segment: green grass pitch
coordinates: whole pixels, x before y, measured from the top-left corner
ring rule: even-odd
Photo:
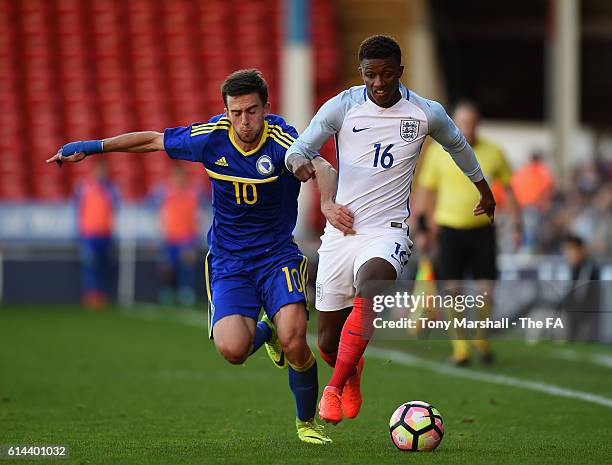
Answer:
[[[414,463],[441,464],[612,464],[612,407],[523,388],[489,382],[428,369],[423,359],[438,365],[448,356],[448,342],[393,343],[393,349],[419,356],[420,365],[406,366],[379,357],[367,357],[364,375],[364,406],[358,418],[327,429],[335,442],[326,448],[301,444],[295,435],[293,399],[288,388],[286,373],[271,366],[263,351],[250,358],[244,366],[231,366],[219,357],[202,326],[185,324],[185,314],[136,309],[130,314],[117,310],[95,313],[75,309],[0,307],[0,444],[65,444],[71,448],[68,460],[17,460],[13,463],[140,464],[383,464]],[[541,344],[534,346],[505,341],[497,344],[498,363],[488,370],[476,364],[466,372],[496,374],[582,391],[612,400],[612,367],[591,362],[594,354],[612,360],[612,349],[606,346]],[[434,453],[402,453],[394,448],[388,437],[388,420],[395,407],[408,400],[425,400],[435,405],[445,418],[446,436]],[[319,362],[321,385],[329,379],[330,369]],[[189,314],[189,321],[204,324],[206,316]]]

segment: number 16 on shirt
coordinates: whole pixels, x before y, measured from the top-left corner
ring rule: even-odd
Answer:
[[[394,144],[389,144],[383,151],[380,155],[381,144],[377,143],[374,146],[376,150],[374,160],[373,166],[377,167],[380,161],[380,165],[385,169],[389,168],[393,165],[394,159],[392,154],[390,151]]]

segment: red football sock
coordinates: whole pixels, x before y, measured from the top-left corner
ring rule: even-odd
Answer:
[[[334,368],[337,360],[337,356],[338,352],[327,353],[323,351],[323,350],[318,343],[317,343],[319,351],[321,357],[330,367]],[[351,376],[354,374],[356,370],[355,369],[351,375]]]
[[[320,346],[317,341],[317,344],[321,358],[331,367],[334,367],[336,363],[337,356],[337,352],[328,353],[324,352]]]
[[[373,333],[373,322],[374,316],[372,299],[368,299],[360,297],[355,297],[352,311],[345,323],[342,330],[337,358],[333,374],[327,387],[333,387],[341,391],[349,377],[353,375]]]

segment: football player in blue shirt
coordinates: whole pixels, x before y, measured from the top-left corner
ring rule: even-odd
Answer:
[[[269,113],[267,84],[258,70],[239,70],[228,77],[221,88],[226,113],[211,118],[208,122],[167,129],[162,133],[152,131],[128,133],[102,140],[72,142],[65,145],[46,162],[77,162],[92,154],[106,152],[127,152],[134,153],[164,151],[172,158],[202,163],[212,182],[213,221],[208,234],[209,251],[205,263],[209,304],[209,334],[221,355],[232,364],[241,364],[264,343],[275,365],[281,368],[288,366],[290,386],[296,401],[296,425],[299,438],[306,443],[325,444],[332,441],[314,420],[318,391],[317,368],[315,358],[306,341],[307,312],[305,304],[307,259],[300,251],[292,237],[297,215],[297,199],[301,182],[284,167],[285,150],[297,139],[297,132],[280,117]],[[265,314],[260,322],[256,321],[263,306]]]

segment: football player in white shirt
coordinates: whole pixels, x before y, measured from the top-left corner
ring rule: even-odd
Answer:
[[[430,135],[443,146],[463,172],[474,182],[481,195],[480,201],[473,211],[475,215],[486,214],[493,220],[495,201],[471,147],[439,103],[419,96],[400,83],[403,70],[400,47],[392,38],[378,35],[370,37],[361,44],[359,51],[359,71],[364,84],[344,91],[324,104],[315,116],[308,127],[286,152],[286,166],[302,181],[316,176],[321,194],[322,210],[328,221],[319,251],[319,263],[316,287],[316,307],[318,311],[318,340],[321,357],[335,369],[319,403],[319,416],[328,422],[337,423],[344,417],[353,418],[358,414],[362,401],[360,382],[363,360],[362,356],[372,334],[374,315],[372,301],[377,292],[372,281],[396,280],[411,253],[406,220],[410,213],[408,202],[412,179],[420,151],[426,136]],[[338,173],[316,153],[330,135],[335,135],[338,166]]]

